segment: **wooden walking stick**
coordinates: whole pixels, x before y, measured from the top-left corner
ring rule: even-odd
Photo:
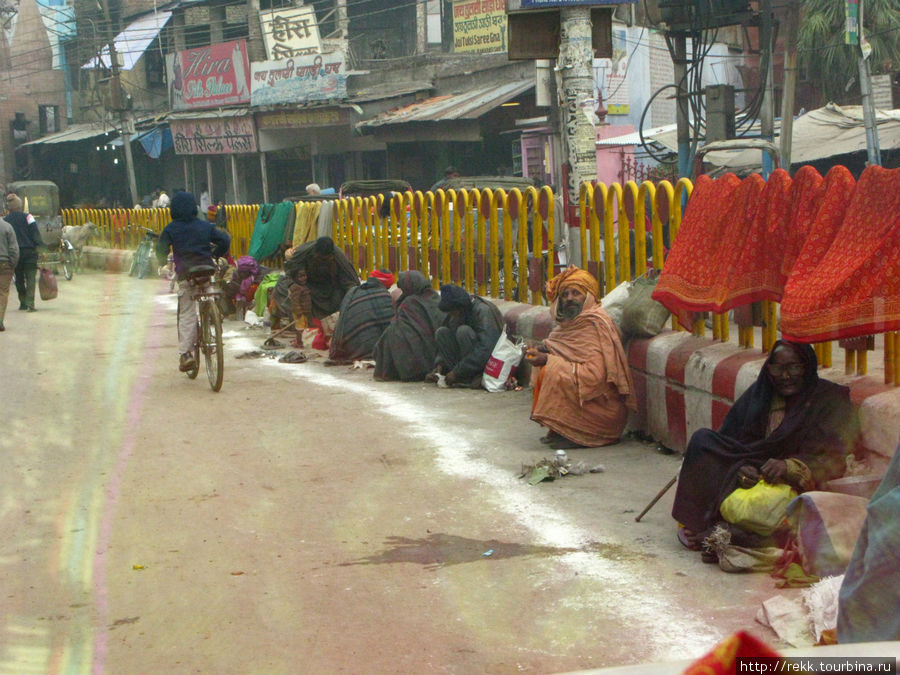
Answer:
[[[657,494],[639,515],[635,519],[636,522],[640,522],[641,518],[650,510],[677,481],[678,473],[677,473],[672,478]]]

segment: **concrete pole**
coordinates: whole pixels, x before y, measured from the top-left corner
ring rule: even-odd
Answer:
[[[335,6],[336,16],[336,21],[339,33],[339,37],[346,38],[348,34],[349,21],[347,7],[347,0],[336,0]]]
[[[596,126],[598,122],[595,112],[596,103],[593,98],[593,70],[592,27],[589,7],[565,7],[560,9],[560,50],[557,64],[560,117],[565,154],[570,167],[569,182],[567,186],[569,203],[577,205],[581,183],[596,179]]]
[[[798,0],[792,0],[787,8],[787,19],[785,25],[784,91],[782,97],[782,103],[780,140],[780,151],[784,168],[789,171],[791,164],[792,134],[793,117],[796,98],[796,89],[798,69],[797,32],[798,34],[800,5]]]
[[[233,197],[236,204],[241,204],[239,193],[238,180],[238,171],[236,155],[232,153],[229,155],[230,159],[233,185]]]
[[[262,180],[263,202],[265,203],[269,203],[269,190],[267,172],[267,158],[265,152],[259,152],[260,167]]]
[[[212,203],[217,203],[217,200],[214,199],[214,193],[213,178],[212,170],[211,159],[207,156],[205,160],[207,181],[207,185]]]
[[[115,43],[115,31],[113,31],[109,8],[107,0],[101,0],[106,24],[112,35],[109,44],[109,54],[111,65],[110,91],[111,109],[119,115],[121,128],[121,132],[126,163],[126,171],[132,205],[139,203],[131,144],[131,138],[134,132],[134,122],[122,99],[122,90],[117,51]]]
[[[247,0],[248,24],[248,53],[249,61],[263,61],[267,58],[264,40],[263,39],[260,17],[260,0]]]

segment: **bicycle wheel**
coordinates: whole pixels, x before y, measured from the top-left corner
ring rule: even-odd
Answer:
[[[199,373],[200,345],[202,338],[202,322],[198,317],[197,338],[194,344],[193,350],[194,362],[194,367],[186,373],[189,379],[196,379]]]
[[[136,275],[138,264],[138,259],[139,251],[135,251],[132,256],[131,264],[129,270],[128,275],[132,277]]]
[[[221,315],[217,306],[212,300],[203,304],[201,323],[202,335],[202,350],[204,354],[208,378],[211,389],[216,392],[220,390],[223,382],[224,370],[224,354],[222,340],[222,322]]]
[[[70,280],[73,278],[74,268],[74,262],[69,251],[64,251],[61,255],[61,264],[64,276],[66,280]]]

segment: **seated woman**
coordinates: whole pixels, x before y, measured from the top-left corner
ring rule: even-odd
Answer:
[[[858,421],[846,387],[818,378],[816,354],[810,345],[781,341],[776,342],[756,381],[733,405],[718,432],[700,428],[690,439],[679,476],[672,515],[683,527],[679,529],[679,540],[691,550],[700,550],[703,541],[721,520],[719,509],[723,499],[738,487],[750,488],[762,478],[771,484],[788,483],[799,492],[820,488],[826,482],[843,474],[847,455],[855,452],[859,434]]]
[[[376,363],[374,377],[377,381],[421,381],[433,366],[436,353],[435,331],[442,325],[445,315],[439,308],[440,294],[432,288],[431,283],[421,272],[414,270],[399,272],[397,284],[402,293],[397,302],[394,318],[381,335],[373,350],[373,356]]]
[[[237,303],[243,303],[244,307],[252,305],[257,288],[259,284],[269,271],[267,267],[260,266],[255,259],[250,256],[243,256],[238,259],[235,273],[225,285],[224,290],[224,296],[228,310],[228,314],[235,312]]]

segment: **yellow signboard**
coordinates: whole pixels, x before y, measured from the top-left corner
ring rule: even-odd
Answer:
[[[453,31],[455,52],[507,52],[507,33],[506,0],[453,0]]]

